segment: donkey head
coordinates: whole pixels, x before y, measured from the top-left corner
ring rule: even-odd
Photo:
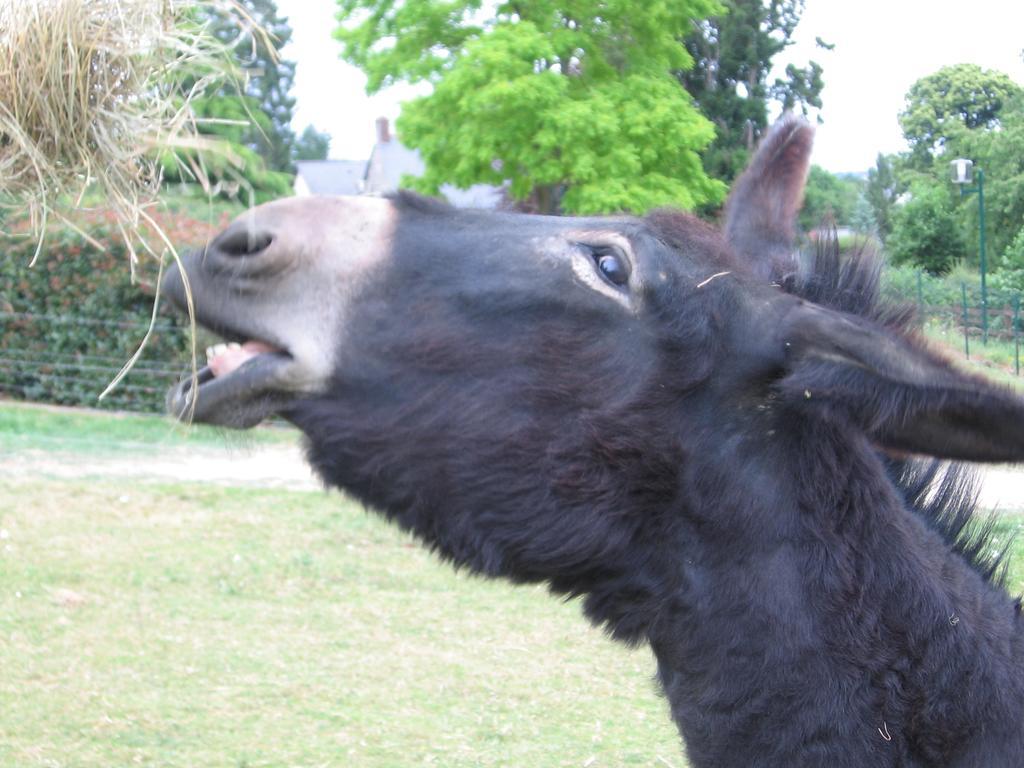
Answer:
[[[163,293],[184,308],[188,280],[198,322],[242,346],[214,356],[195,388],[186,380],[169,394],[169,408],[178,417],[245,428],[276,412],[296,424],[307,436],[309,458],[327,482],[345,489],[424,538],[445,556],[481,571],[520,580],[548,580],[557,591],[588,594],[588,611],[623,637],[639,637],[649,626],[673,576],[679,528],[703,524],[691,490],[695,475],[711,468],[755,489],[796,437],[825,424],[861,450],[884,449],[982,461],[1024,460],[1024,406],[1011,394],[958,370],[907,333],[898,318],[871,312],[873,284],[814,303],[814,285],[803,277],[795,251],[793,223],[806,175],[813,131],[802,122],[786,118],[771,131],[731,194],[723,233],[689,215],[661,210],[644,218],[557,218],[462,210],[404,193],[388,199],[290,199],[267,204],[244,216],[165,278]]]

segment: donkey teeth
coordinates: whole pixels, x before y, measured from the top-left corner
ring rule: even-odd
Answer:
[[[214,358],[224,353],[229,349],[229,345],[223,343],[217,344],[207,348],[206,353],[207,362],[210,362]]]

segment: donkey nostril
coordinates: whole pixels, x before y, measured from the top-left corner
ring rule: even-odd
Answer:
[[[259,253],[266,249],[273,242],[273,237],[268,233],[247,228],[240,228],[223,233],[214,243],[214,247],[226,255],[237,257],[251,256]]]

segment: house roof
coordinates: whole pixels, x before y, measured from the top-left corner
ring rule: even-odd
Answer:
[[[336,160],[327,160],[323,161],[297,161],[297,177],[302,177],[311,194],[328,195],[357,195],[363,192],[362,186],[366,165],[366,161]]]
[[[366,192],[373,194],[381,194],[399,189],[402,177],[406,175],[417,177],[424,173],[425,166],[418,152],[405,146],[393,137],[385,141],[378,141],[374,146],[365,170]]]
[[[370,159],[366,166],[364,192],[370,194],[383,194],[394,191],[400,188],[403,176],[421,176],[425,170],[425,166],[418,151],[405,146],[393,136],[385,141],[378,141],[373,148]],[[477,208],[494,208],[499,206],[503,198],[503,188],[482,184],[476,184],[467,189],[460,189],[450,185],[442,185],[440,192],[456,207]]]

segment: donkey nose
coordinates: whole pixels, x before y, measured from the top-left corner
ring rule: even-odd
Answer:
[[[273,236],[268,231],[252,227],[250,223],[238,222],[216,237],[211,244],[211,248],[223,255],[236,258],[242,258],[256,255],[267,249],[273,241]]]

